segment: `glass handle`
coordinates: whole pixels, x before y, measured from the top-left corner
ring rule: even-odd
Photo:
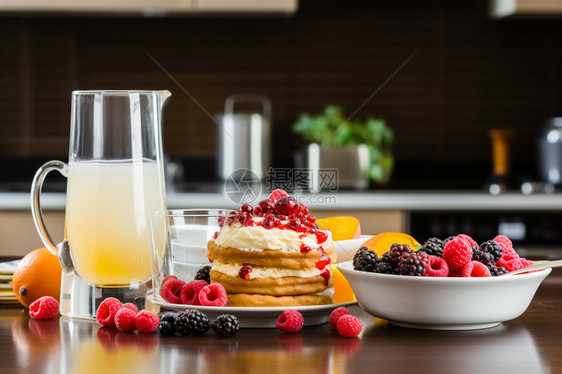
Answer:
[[[42,185],[47,174],[51,171],[56,170],[66,177],[68,176],[68,172],[67,165],[60,161],[54,160],[46,163],[39,168],[34,177],[31,188],[31,201],[32,215],[36,229],[45,247],[54,255],[58,256],[58,249],[56,245],[48,232],[45,224],[40,202],[40,196]]]

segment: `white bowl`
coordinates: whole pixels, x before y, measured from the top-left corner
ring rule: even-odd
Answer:
[[[370,238],[374,235],[361,235],[361,237],[356,239],[343,240],[339,241],[334,241],[334,244],[337,260],[338,263],[348,261],[352,259],[354,255],[361,246],[364,243]]]
[[[467,330],[493,327],[504,321],[516,318],[525,312],[540,284],[552,270],[547,269],[511,276],[472,278],[426,277],[404,276],[373,273],[354,270],[352,261],[337,264],[338,268],[348,280],[361,307],[371,315],[388,320],[392,324],[407,327],[444,330]]]

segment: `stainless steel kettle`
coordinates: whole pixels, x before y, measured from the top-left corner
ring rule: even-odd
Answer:
[[[562,183],[562,117],[553,117],[548,119],[539,139],[539,146],[540,172],[542,180],[544,183],[556,185]]]
[[[237,169],[251,169],[262,181],[271,165],[271,119],[272,115],[271,102],[269,98],[260,94],[236,94],[226,97],[224,114],[217,116],[217,120],[220,125],[218,132],[218,176],[225,180]],[[234,113],[234,105],[241,102],[256,102],[262,105],[262,113]]]

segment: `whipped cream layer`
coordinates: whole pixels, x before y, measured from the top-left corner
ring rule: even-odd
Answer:
[[[290,252],[299,252],[303,244],[315,250],[323,246],[328,247],[332,242],[330,230],[324,231],[328,236],[325,242],[319,244],[315,234],[300,233],[290,229],[282,229],[276,228],[266,229],[261,226],[244,226],[239,223],[229,225],[225,225],[221,230],[216,240],[217,245],[224,247],[252,250],[272,249],[273,250],[284,250]]]
[[[290,269],[285,269],[273,267],[256,266],[250,265],[252,271],[249,273],[250,279],[261,278],[299,277],[310,277],[319,275],[326,269],[331,272],[329,266],[322,270],[316,268],[298,269],[300,270]],[[212,269],[214,270],[233,277],[239,277],[239,272],[243,265],[242,264],[228,263],[228,264],[217,261],[213,263]]]

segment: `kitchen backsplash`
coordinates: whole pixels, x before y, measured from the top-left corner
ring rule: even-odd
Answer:
[[[361,107],[356,117],[378,116],[385,119],[396,135],[394,150],[398,176],[441,173],[440,178],[462,174],[454,165],[471,165],[480,180],[491,171],[491,147],[487,132],[493,128],[512,128],[515,132],[512,145],[514,169],[532,171],[535,160],[538,131],[547,117],[562,114],[562,20],[489,19],[486,1],[407,0],[390,2],[356,1],[310,1],[302,0],[295,16],[282,18],[206,17],[127,18],[105,17],[0,16],[0,157],[9,158],[67,157],[71,91],[75,89],[169,89],[173,95],[164,113],[164,151],[169,155],[180,158],[213,160],[216,153],[216,127],[211,117],[223,111],[225,97],[233,93],[247,92],[267,94],[273,102],[274,165],[289,166],[293,152],[303,144],[290,133],[290,126],[302,112],[319,113],[327,103],[341,105],[349,114]],[[365,102],[412,53],[414,57],[372,99]]]

